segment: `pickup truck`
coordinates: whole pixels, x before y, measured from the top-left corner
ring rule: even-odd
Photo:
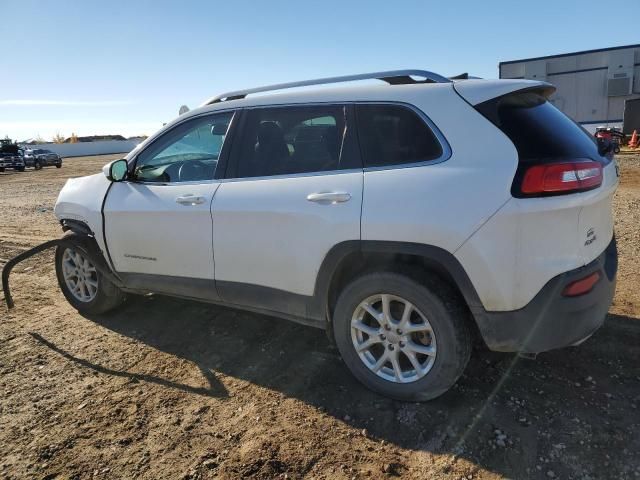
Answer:
[[[45,149],[27,149],[24,156],[25,166],[32,167],[37,170],[38,170],[45,166],[54,166],[57,168],[61,168],[62,164],[62,158],[57,154]]]
[[[13,169],[21,172],[25,170],[25,164],[23,156],[23,151],[18,146],[9,139],[0,140],[0,172],[3,172],[7,169]]]

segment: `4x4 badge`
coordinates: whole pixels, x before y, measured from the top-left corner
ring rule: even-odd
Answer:
[[[589,229],[586,236],[587,238],[584,244],[586,246],[590,245],[592,243],[596,240],[597,236],[595,234],[594,228],[589,228]]]

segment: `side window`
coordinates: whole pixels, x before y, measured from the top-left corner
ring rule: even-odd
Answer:
[[[167,132],[138,155],[133,176],[135,180],[149,182],[178,182],[208,180],[213,179],[227,131],[233,116],[233,112],[226,112],[192,119]]]
[[[406,107],[398,105],[374,105],[365,104],[356,106],[356,114],[358,126],[358,134],[363,161],[365,167],[390,166],[431,160],[439,158],[443,153],[441,145],[427,124],[413,111]]]
[[[248,110],[241,138],[234,142],[234,153],[235,161],[231,176],[242,178],[329,171],[338,169],[347,162],[345,158],[353,152],[345,147],[346,121],[346,109],[342,106],[305,106],[301,107],[260,108]]]

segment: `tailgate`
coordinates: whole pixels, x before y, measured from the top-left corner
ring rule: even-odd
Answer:
[[[613,235],[613,221],[612,204],[613,196],[618,184],[618,172],[615,159],[603,169],[604,178],[602,186],[596,190],[583,194],[585,197],[584,204],[579,213],[578,226],[578,239],[580,243],[579,250],[585,264],[590,263],[602,253],[610,242]]]

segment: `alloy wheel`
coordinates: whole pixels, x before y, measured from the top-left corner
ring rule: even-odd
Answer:
[[[69,291],[76,300],[86,303],[92,301],[96,296],[98,289],[98,278],[96,269],[91,262],[75,250],[69,248],[64,251],[62,259],[62,269],[64,280]]]
[[[388,381],[396,383],[411,383],[425,376],[431,369],[435,361],[437,348],[435,334],[426,316],[415,306],[405,299],[392,294],[378,294],[366,298],[356,307],[351,320],[351,339],[357,354],[366,367],[378,376]]]

